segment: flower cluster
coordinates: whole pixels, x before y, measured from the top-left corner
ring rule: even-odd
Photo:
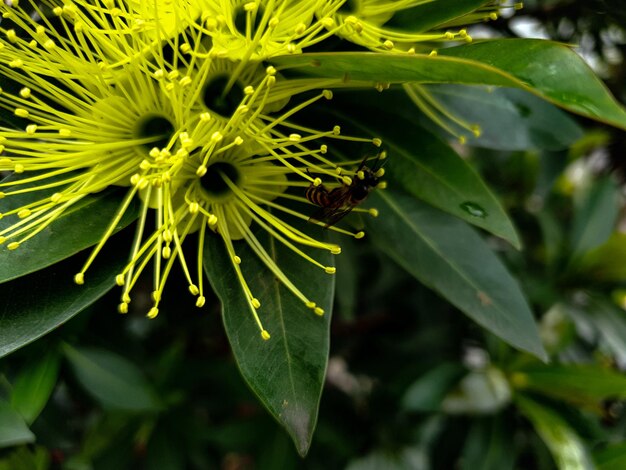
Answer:
[[[340,253],[338,245],[320,241],[295,228],[283,215],[308,220],[310,214],[298,212],[282,202],[288,200],[311,205],[304,193],[308,187],[342,187],[363,176],[356,161],[339,161],[327,144],[337,139],[382,145],[376,137],[345,137],[335,122],[326,129],[313,129],[297,123],[296,115],[313,103],[332,99],[331,89],[343,86],[339,80],[286,78],[266,61],[277,55],[297,53],[335,35],[375,51],[417,53],[422,45],[444,40],[472,40],[465,30],[400,33],[384,26],[394,13],[420,5],[424,0],[270,0],[255,2],[240,0],[66,0],[10,1],[1,4],[0,73],[3,77],[0,104],[12,126],[0,128],[0,170],[15,175],[0,184],[0,199],[20,194],[33,195],[29,203],[0,215],[16,219],[0,231],[0,242],[13,251],[46,228],[83,198],[114,185],[128,188],[118,212],[75,277],[75,283],[84,284],[88,270],[134,200],[141,201],[136,235],[128,262],[115,281],[123,288],[119,312],[128,312],[132,289],[147,266],[153,266],[153,305],[147,316],[156,317],[167,279],[175,262],[180,264],[199,308],[205,303],[202,266],[204,240],[208,229],[220,235],[264,340],[270,338],[256,311],[261,307],[242,271],[235,241],[243,239],[279,280],[310,309],[320,315],[324,311],[283,274],[254,234],[257,226],[319,268],[333,275],[334,268],[323,265],[302,250],[303,246]],[[183,243],[192,232],[198,232],[198,260],[192,264],[185,257]],[[364,234],[333,226],[329,228],[359,238]],[[494,14],[495,7],[476,13],[480,18]]]

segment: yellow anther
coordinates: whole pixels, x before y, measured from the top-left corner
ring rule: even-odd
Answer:
[[[351,185],[352,183],[352,179],[348,176],[344,176],[340,179],[342,179],[343,183],[347,185]]]
[[[153,319],[158,315],[159,311],[160,310],[156,307],[152,307],[149,311],[146,316],[151,319]]]
[[[15,165],[14,172],[20,174],[24,172],[25,170],[24,165],[19,163]]]
[[[359,170],[357,173],[357,177],[362,180],[365,179],[365,174],[363,170]]]
[[[172,70],[167,74],[167,78],[172,81],[177,79],[180,75],[180,72],[177,70]]]
[[[192,50],[192,48],[190,44],[188,43],[184,43],[180,45],[179,49],[183,54],[187,54],[191,52]]]
[[[436,57],[438,54],[439,53],[435,50],[433,50],[427,55],[430,57]]]
[[[30,216],[31,214],[32,216],[32,211],[29,209],[25,209],[27,208],[23,209],[22,209],[17,212],[17,216],[22,219]]]
[[[261,332],[261,336],[263,340],[269,340],[271,336],[270,335],[266,330],[264,330]]]
[[[196,171],[197,176],[202,177],[207,173],[207,167],[204,165],[200,165]]]
[[[289,140],[295,142],[296,142],[300,141],[302,137],[298,134],[297,133],[293,133],[289,135]]]
[[[0,236],[0,244],[4,244],[6,241],[7,240],[6,237],[2,236]],[[2,218],[2,216],[0,213],[0,218]]]
[[[380,178],[385,175],[385,170],[384,168],[380,168],[376,171],[375,176],[375,177]]]
[[[26,126],[26,133],[29,135],[34,135],[37,129],[37,125],[35,124],[31,124]]]
[[[10,250],[16,250],[20,246],[19,242],[13,242],[9,244],[8,243],[7,248]]]
[[[182,78],[181,78],[179,82],[180,85],[184,87],[187,86],[189,86],[192,82],[192,81],[191,77],[187,76],[186,76]]]
[[[158,291],[153,291],[151,294],[152,299],[156,302],[159,302],[161,299],[161,293],[157,290]]]
[[[70,129],[65,128],[61,128],[58,132],[60,136],[64,137],[68,137],[71,136],[72,133]]]
[[[339,135],[341,132],[341,127],[339,125],[335,125],[333,128],[333,134],[335,135]]]
[[[337,246],[333,246],[335,247],[331,247],[329,251],[332,253],[330,254],[334,254],[336,255],[341,253],[341,247]]]
[[[383,189],[387,188],[387,182],[385,181],[378,183],[377,188],[379,189]]]
[[[234,263],[238,265],[241,264],[241,258],[239,256],[235,255],[232,259]]]
[[[385,40],[383,43],[383,47],[388,50],[392,50],[393,49],[395,45],[394,45],[393,41],[389,40]]]
[[[316,187],[318,187],[322,184],[322,180],[318,177],[316,177],[313,181],[313,185]]]
[[[119,274],[115,276],[115,281],[118,286],[123,286],[125,283],[125,278],[124,274]]]
[[[311,301],[308,301],[304,303],[307,308],[314,309],[316,307],[316,303]]]
[[[252,12],[256,10],[258,7],[256,2],[249,2],[244,4],[244,10],[248,12]]]
[[[325,99],[330,100],[333,98],[333,92],[330,90],[325,89],[325,90],[322,91],[322,95]]]
[[[74,282],[78,285],[83,285],[84,283],[84,273],[77,273],[74,277]]]
[[[252,298],[251,300],[251,304],[255,309],[259,309],[261,306],[261,305],[260,301],[256,298]]]
[[[217,218],[214,214],[210,214],[207,220],[207,224],[211,226],[214,226],[217,222],[218,219]]]
[[[206,112],[202,112],[204,113],[201,113],[199,117],[200,117],[200,121],[205,122],[207,122],[211,120],[211,116],[210,113]]]
[[[368,212],[369,212],[370,215],[374,217],[378,217],[379,213],[379,211],[375,208],[370,208]]]
[[[376,146],[376,147],[380,147],[382,144],[382,140],[379,138],[375,138],[373,139],[372,140],[372,144]]]
[[[21,89],[19,93],[22,98],[26,99],[30,98],[30,97],[32,93],[31,89],[27,87],[25,87]]]
[[[168,246],[164,246],[162,250],[162,257],[165,259],[169,259],[171,256],[171,252],[172,254],[171,248]]]
[[[197,214],[199,211],[199,205],[197,202],[193,202],[189,204],[189,212],[192,214]]]
[[[270,19],[270,20],[268,23],[268,28],[273,29],[274,29],[279,25],[279,21],[278,18],[274,17]]]
[[[328,150],[328,146],[326,144],[322,144],[320,147],[320,151],[322,154],[326,154]]]
[[[362,239],[365,235],[366,234],[362,231],[360,231],[358,232],[354,235],[355,240],[356,239]]]
[[[216,143],[222,140],[223,138],[223,134],[218,131],[217,131],[212,134],[211,139],[212,142]]]
[[[249,85],[243,89],[244,94],[248,96],[254,94],[254,87],[253,87]]]
[[[206,298],[203,296],[199,296],[196,301],[195,306],[196,304],[196,307],[200,308],[204,306],[206,302]]]
[[[323,18],[320,22],[324,27],[329,29],[334,27],[335,23],[335,21],[330,17],[325,17],[327,18]]]
[[[23,108],[16,108],[14,112],[15,115],[22,118],[27,118],[29,115],[29,111]]]
[[[157,80],[162,80],[165,75],[165,73],[163,69],[158,69],[151,75]]]
[[[148,160],[144,159],[145,160],[142,160],[139,166],[141,170],[147,170],[151,168],[151,164]]]
[[[327,274],[335,274],[336,272],[336,268],[334,267],[325,267],[324,269]]]
[[[199,294],[199,290],[197,286],[194,284],[190,284],[188,288],[191,294],[195,296]]]
[[[131,299],[128,293],[129,292],[124,292],[121,298],[122,302],[126,303],[130,303],[131,301]]]
[[[319,307],[315,307],[314,309],[314,313],[319,316],[323,316],[325,312],[324,311],[323,309]]]
[[[121,314],[127,314],[129,310],[129,306],[128,303],[123,302],[118,305],[118,312]]]
[[[23,65],[23,60],[19,59],[15,59],[9,62],[9,67],[14,68],[21,68]]]

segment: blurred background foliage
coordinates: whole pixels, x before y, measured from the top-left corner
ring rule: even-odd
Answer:
[[[515,350],[483,330],[367,243],[341,241],[345,252],[339,257],[335,312],[331,332],[331,354],[316,434],[306,460],[299,458],[289,437],[261,406],[240,377],[221,324],[218,299],[207,299],[209,310],[197,311],[186,296],[166,298],[160,317],[148,322],[143,315],[150,299],[137,300],[129,316],[112,315],[119,295],[115,290],[50,335],[0,360],[0,470],[93,469],[244,469],[347,468],[351,470],[382,469],[626,469],[626,417],[623,412],[626,389],[626,246],[623,191],[626,145],[624,132],[576,117],[582,132],[573,127],[562,131],[568,135],[579,133],[570,148],[537,129],[530,133],[532,150],[501,149],[496,141],[485,141],[488,148],[461,146],[457,148],[476,167],[509,211],[522,239],[522,252],[493,237],[488,240],[522,285],[540,323],[542,338],[552,360],[547,364]],[[476,27],[476,33],[500,36],[539,36],[582,45],[580,51],[621,101],[626,99],[626,0],[602,1],[528,0],[517,16]],[[434,86],[432,90],[443,102],[455,89]],[[183,283],[170,289],[187,290]]]

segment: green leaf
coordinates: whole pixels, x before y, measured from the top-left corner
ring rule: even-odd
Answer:
[[[24,346],[60,326],[97,300],[114,286],[114,275],[119,272],[125,257],[111,256],[109,249],[102,253],[102,262],[95,263],[87,273],[85,285],[79,286],[73,282],[73,276],[82,266],[85,257],[80,255],[19,279],[0,285],[0,298],[4,299],[0,306],[0,358]]]
[[[261,303],[258,313],[265,328],[271,335],[270,340],[264,341],[252,316],[239,281],[220,237],[208,235],[205,246],[204,264],[207,275],[222,304],[223,321],[237,363],[246,382],[274,417],[288,430],[301,456],[307,453],[316,423],[319,403],[323,386],[329,351],[329,329],[334,289],[334,278],[262,232],[258,237],[270,256],[292,283],[326,312],[322,317],[316,315],[288,290],[262,263],[247,244],[241,242],[234,244],[237,255],[242,259],[241,268],[251,290]],[[311,254],[325,266],[332,266],[332,254],[318,251]],[[313,227],[321,232],[318,238],[323,238],[322,228]]]
[[[35,435],[29,430],[24,420],[19,413],[12,409],[8,403],[0,401],[0,448],[35,442]]]
[[[513,470],[515,461],[513,434],[509,430],[509,424],[501,414],[490,418],[474,418],[470,429],[467,434],[467,439],[464,446],[461,459],[462,465],[460,470]]]
[[[434,2],[426,2],[409,9],[402,10],[400,14],[395,15],[390,21],[385,24],[385,27],[389,27],[409,30],[413,32],[424,32],[468,14],[487,3],[489,0],[438,0]]]
[[[613,445],[599,451],[593,453],[595,463],[596,462],[598,470],[623,470],[626,466],[626,443],[622,443]]]
[[[608,399],[621,399],[626,398],[626,378],[623,374],[596,366],[576,365],[556,365],[534,364],[525,367],[515,372],[512,380],[519,389],[537,392],[580,405],[595,407],[602,401]]]
[[[428,454],[425,449],[418,446],[404,448],[397,452],[393,453],[387,451],[377,450],[363,457],[354,460],[349,463],[346,470],[378,470],[382,469],[389,470],[409,470],[430,468]]]
[[[529,352],[541,358],[546,357],[531,311],[517,283],[481,238],[463,222],[434,209],[404,194],[390,190],[375,191],[368,202],[379,209],[380,216],[376,219],[366,218],[368,231],[375,243],[402,267],[427,286],[432,288],[482,326],[515,347]]]
[[[626,234],[619,232],[613,232],[605,243],[584,253],[576,262],[575,271],[586,279],[594,280],[596,282],[622,282],[626,280]],[[603,223],[609,223],[605,220],[599,221],[595,218],[594,214],[590,214],[591,218],[596,220],[596,225]],[[590,233],[589,238],[593,235],[598,235]],[[590,219],[589,224],[593,224]]]
[[[72,206],[56,219],[52,224],[29,240],[23,243],[18,249],[12,251],[0,246],[0,282],[4,282],[30,273],[51,265],[97,243],[101,238],[110,223],[118,212],[125,190],[115,188],[93,195],[88,196]],[[2,199],[0,207],[4,213],[14,207],[19,207],[41,198],[40,194],[25,193],[27,194]],[[138,217],[137,203],[131,205],[115,228],[116,232],[127,226]],[[9,227],[17,221],[14,216],[8,216],[0,220],[0,230]]]
[[[385,166],[386,178],[392,188],[399,186],[411,194],[438,208],[486,230],[508,241],[516,248],[520,248],[520,240],[510,220],[497,199],[474,169],[453,150],[441,140],[415,123],[380,110],[373,114],[366,109],[351,105],[351,117],[339,112],[331,113],[340,117],[361,133],[378,137],[383,140],[383,147],[388,150],[389,160]]]
[[[464,367],[456,363],[444,363],[428,371],[411,384],[405,393],[402,399],[402,404],[403,408],[409,411],[422,411],[426,412],[439,411],[443,400],[451,388],[457,384],[466,371]]]
[[[572,112],[626,129],[626,112],[615,100],[607,89],[580,57],[568,47],[551,41],[528,39],[501,39],[475,43],[439,50],[438,56],[370,53],[313,53],[276,57],[271,60],[278,67],[300,68],[304,74],[342,79],[342,86],[352,81],[355,86],[371,87],[371,82],[398,83],[408,82],[473,84],[520,88],[530,92]]]
[[[465,131],[469,145],[501,150],[518,150],[539,149],[555,151],[567,148],[583,136],[582,130],[571,117],[553,105],[525,91],[517,89],[453,85],[431,85],[426,87],[429,93],[453,115],[472,125],[479,125],[481,132],[480,136],[476,137]]]
[[[59,371],[60,357],[56,351],[50,351],[41,357],[27,364],[23,367],[14,384],[11,396],[11,405],[14,410],[18,411],[28,424],[32,424],[42,411],[53,391],[57,381]]]
[[[537,432],[549,449],[557,465],[560,470],[592,470],[593,466],[588,455],[588,452],[582,440],[562,417],[555,412],[525,397],[518,396],[515,401],[521,413],[529,419]]]
[[[609,238],[616,224],[620,208],[620,193],[618,185],[609,177],[603,177],[593,182],[576,201],[572,234],[572,259],[576,258],[606,242]]]
[[[78,381],[104,408],[114,410],[139,411],[153,411],[158,409],[156,395],[139,369],[132,363],[123,357],[112,352],[100,349],[74,348],[66,344],[64,348],[64,352],[72,367]]]

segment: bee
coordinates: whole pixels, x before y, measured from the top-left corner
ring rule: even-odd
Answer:
[[[367,155],[362,161],[356,171],[356,175],[349,184],[344,183],[339,187],[330,190],[322,184],[316,186],[312,184],[306,189],[305,196],[308,201],[320,207],[309,219],[310,222],[318,221],[324,223],[326,228],[334,225],[365,200],[369,194],[379,183],[384,171],[378,163],[385,154],[379,153],[376,157],[371,168],[366,167]]]

